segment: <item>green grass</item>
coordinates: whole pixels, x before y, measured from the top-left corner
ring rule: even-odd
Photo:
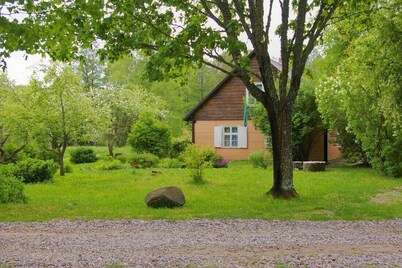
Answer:
[[[294,185],[301,197],[290,201],[274,199],[264,194],[272,186],[272,169],[262,170],[253,168],[246,162],[231,162],[228,169],[208,169],[204,172],[206,183],[198,186],[191,182],[189,169],[157,169],[162,172],[155,176],[151,176],[151,170],[132,170],[127,163],[127,169],[110,171],[101,171],[94,168],[96,164],[73,165],[73,172],[63,177],[57,175],[52,183],[25,185],[25,193],[29,200],[27,204],[0,204],[0,221],[43,221],[60,218],[89,220],[94,219],[165,219],[172,220],[202,218],[268,219],[303,220],[352,220],[367,219],[374,220],[402,218],[402,204],[400,198],[384,204],[380,204],[370,201],[376,194],[397,189],[401,191],[402,180],[385,177],[372,169],[364,168],[328,168],[326,172],[314,173],[294,171]],[[179,209],[151,209],[146,206],[143,200],[148,192],[156,188],[172,185],[182,189],[186,197],[186,205]]]

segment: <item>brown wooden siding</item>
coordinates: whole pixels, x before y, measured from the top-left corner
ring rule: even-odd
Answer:
[[[310,154],[308,158],[309,161],[324,161],[325,159],[325,153],[324,136],[324,132],[319,131],[317,134],[316,138],[314,140],[316,141],[312,144],[312,148]]]
[[[244,84],[240,79],[236,77],[232,77],[227,80],[214,95],[210,98],[200,107],[194,115],[194,120],[240,120],[243,118],[244,104],[244,100],[246,92],[246,88]],[[257,62],[254,57],[252,60],[252,65],[255,72],[258,72],[258,66]]]

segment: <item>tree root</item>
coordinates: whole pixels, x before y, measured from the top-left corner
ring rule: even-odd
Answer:
[[[288,189],[284,189],[280,188],[278,189],[272,188],[265,194],[270,195],[274,198],[290,200],[289,199],[299,198],[299,195],[294,188]]]

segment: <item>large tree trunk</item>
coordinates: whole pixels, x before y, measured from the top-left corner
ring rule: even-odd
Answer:
[[[267,193],[276,198],[281,198],[290,199],[298,196],[293,184],[293,163],[292,158],[291,115],[291,109],[289,104],[288,106],[284,106],[277,112],[277,116],[270,114],[269,115],[271,129],[272,141],[273,167],[273,186]]]

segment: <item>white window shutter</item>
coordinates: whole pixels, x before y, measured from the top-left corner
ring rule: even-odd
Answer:
[[[222,147],[222,127],[220,126],[215,126],[214,129],[214,147],[218,148]]]
[[[247,148],[247,127],[242,126],[238,126],[238,136],[239,144],[238,142],[239,148]]]

